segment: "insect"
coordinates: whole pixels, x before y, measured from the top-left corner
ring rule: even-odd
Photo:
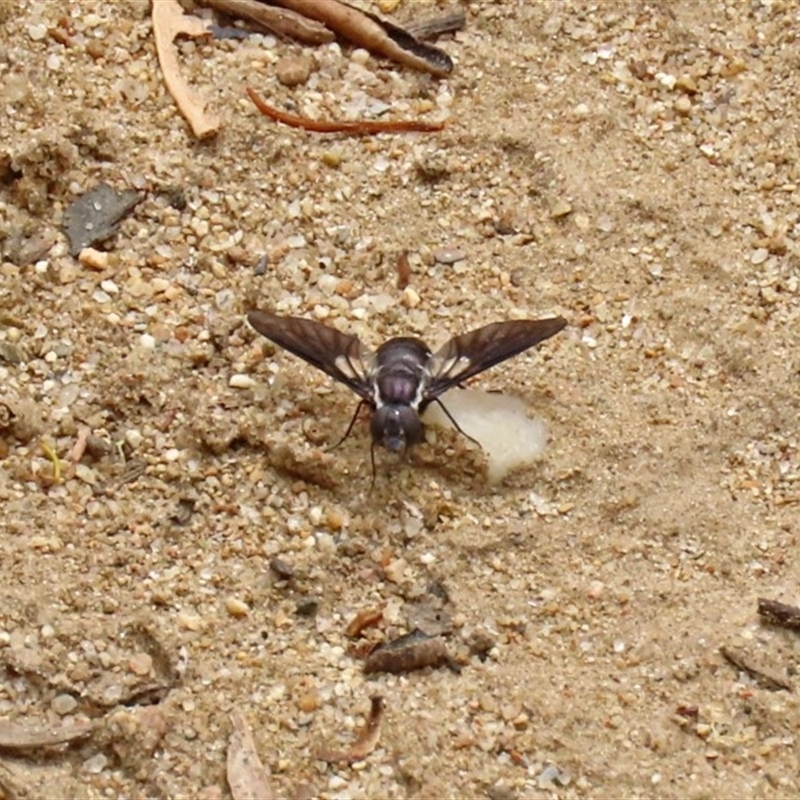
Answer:
[[[459,432],[466,436],[439,398],[449,389],[553,336],[567,325],[566,320],[560,317],[537,320],[517,320],[493,323],[453,338],[433,354],[420,339],[412,337],[394,337],[372,352],[355,336],[311,320],[290,316],[279,316],[263,310],[252,310],[247,315],[248,322],[258,333],[349,387],[362,399],[339,445],[348,437],[363,406],[370,407],[371,421],[373,479],[375,474],[374,447],[379,444],[394,452],[401,452],[424,440],[424,426],[420,417],[430,403],[437,402]]]

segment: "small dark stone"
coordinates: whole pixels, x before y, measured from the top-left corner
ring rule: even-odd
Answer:
[[[470,636],[467,643],[471,655],[476,655],[482,661],[486,659],[488,652],[496,645],[496,638],[484,631],[475,631]]]
[[[20,364],[23,359],[20,350],[16,345],[6,342],[0,342],[0,361],[4,361],[9,364],[16,366]]]
[[[287,562],[279,558],[275,558],[270,561],[269,568],[278,577],[283,580],[291,580],[295,575],[295,571],[293,566]]]
[[[319,599],[312,597],[301,597],[296,602],[296,612],[298,616],[305,617],[312,617],[317,614],[319,607]]]

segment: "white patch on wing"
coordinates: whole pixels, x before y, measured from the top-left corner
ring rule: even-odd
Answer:
[[[353,379],[362,379],[364,376],[355,369],[349,358],[345,355],[338,355],[335,360],[335,365],[346,377]]]
[[[425,371],[431,378],[437,378],[445,376],[449,379],[454,379],[468,368],[472,362],[467,356],[454,356],[443,358],[434,355],[429,361]]]

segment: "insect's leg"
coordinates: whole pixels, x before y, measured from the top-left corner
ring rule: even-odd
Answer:
[[[367,404],[367,401],[361,400],[358,405],[345,433],[341,439],[327,450],[330,452],[338,448],[350,435],[360,412],[363,406]]]
[[[463,430],[439,398],[435,398],[432,402],[436,402],[448,418],[458,432],[474,443],[480,446],[480,442],[479,442],[464,431]]]

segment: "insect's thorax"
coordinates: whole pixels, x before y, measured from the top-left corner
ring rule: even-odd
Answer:
[[[418,339],[410,337],[401,337],[390,340],[379,347],[376,354],[375,403],[377,407],[387,404],[396,404],[409,405],[415,409],[419,406],[425,365],[430,357],[430,352],[424,343]]]

